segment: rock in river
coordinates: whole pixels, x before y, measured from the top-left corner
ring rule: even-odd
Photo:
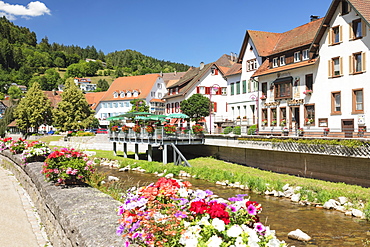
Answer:
[[[301,241],[307,241],[311,240],[311,237],[299,229],[294,230],[296,231],[292,231],[288,233],[288,236],[289,238]]]

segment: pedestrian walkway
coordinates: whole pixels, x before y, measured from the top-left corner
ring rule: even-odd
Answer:
[[[30,247],[51,246],[47,240],[45,232],[41,230],[42,226],[33,206],[26,191],[20,186],[14,175],[9,171],[0,166],[0,246],[9,247],[23,247],[25,246]]]

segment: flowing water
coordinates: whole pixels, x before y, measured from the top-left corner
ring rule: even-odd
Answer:
[[[321,246],[357,246],[368,246],[363,243],[367,240],[370,242],[370,223],[366,221],[344,215],[344,214],[336,211],[323,209],[307,206],[302,206],[293,203],[288,199],[269,196],[265,196],[249,193],[252,200],[262,204],[263,210],[260,216],[261,222],[270,226],[271,230],[276,230],[276,234],[279,239],[285,241],[291,246]],[[122,181],[127,181],[133,186],[138,184],[145,185],[154,182],[159,178],[154,175],[131,172],[120,172],[116,169],[112,169],[108,167],[100,167],[98,170],[113,176],[119,177]],[[226,188],[203,180],[189,179],[195,188],[204,189],[208,189],[221,197],[226,198],[232,197],[238,194],[244,194],[247,192],[233,188]],[[288,233],[299,228],[313,238],[307,243],[288,239]]]

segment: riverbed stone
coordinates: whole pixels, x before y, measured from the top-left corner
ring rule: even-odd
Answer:
[[[107,180],[108,178],[108,181],[119,181],[119,178],[114,176],[108,176]]]
[[[323,208],[327,209],[331,209],[341,205],[339,202],[333,199],[330,199],[330,200],[324,203]]]
[[[291,201],[295,202],[299,202],[300,200],[300,193],[296,194],[293,194],[291,198]]]
[[[342,212],[346,212],[346,208],[343,206],[337,206],[333,208],[336,210]]]
[[[287,191],[289,187],[289,184],[285,184],[282,188],[285,192],[286,189]]]
[[[296,231],[292,231],[288,233],[288,236],[289,238],[301,241],[307,241],[311,240],[311,237],[310,236],[299,229],[294,230]]]
[[[347,201],[348,203],[348,199],[345,197],[338,197],[338,200],[341,205],[344,205]]]
[[[360,210],[356,209],[352,209],[352,211],[351,212],[354,217],[364,218],[365,217],[364,213]]]
[[[173,178],[174,176],[174,174],[172,173],[170,173],[164,176],[168,179],[169,178]]]

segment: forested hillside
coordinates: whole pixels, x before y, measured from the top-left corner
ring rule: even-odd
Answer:
[[[29,86],[35,81],[39,82],[43,90],[49,90],[56,89],[58,84],[63,84],[67,78],[75,77],[94,76],[100,74],[109,75],[115,77],[164,72],[185,71],[190,67],[186,65],[160,60],[146,56],[137,51],[129,50],[118,51],[106,54],[92,46],[88,46],[84,48],[72,45],[71,46],[55,43],[50,44],[47,37],[42,38],[40,42],[37,42],[36,34],[25,27],[20,27],[15,25],[4,17],[0,17],[0,93],[6,93],[9,87],[13,83]],[[63,78],[60,77],[59,69],[65,71]],[[86,63],[86,58],[94,60]]]

